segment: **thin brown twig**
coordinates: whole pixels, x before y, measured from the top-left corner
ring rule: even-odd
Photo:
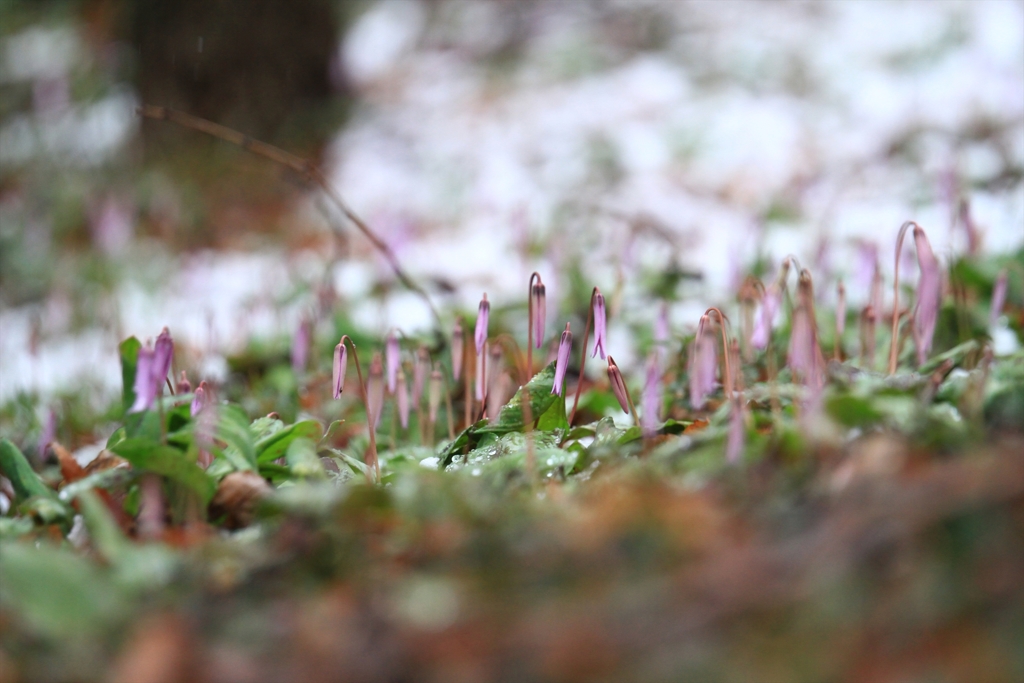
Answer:
[[[246,150],[287,167],[317,184],[347,219],[355,225],[388,262],[396,277],[410,290],[419,296],[428,307],[439,328],[441,323],[439,315],[426,291],[412,280],[401,266],[395,253],[348,205],[319,168],[314,163],[272,145],[252,138],[240,132],[217,123],[166,107],[145,104],[135,110],[141,117],[156,120],[169,121],[190,129],[207,134],[238,146]]]

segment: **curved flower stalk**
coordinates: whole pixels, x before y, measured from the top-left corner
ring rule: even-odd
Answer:
[[[383,407],[385,387],[384,378],[384,367],[380,352],[375,352],[371,359],[371,363],[367,382],[368,414],[375,430],[378,426]]]
[[[555,374],[551,393],[562,396],[564,387],[565,378],[571,351],[573,336],[570,329],[570,325],[568,322],[561,336],[556,361],[555,370]]]
[[[175,394],[186,394],[192,392],[192,387],[191,383],[188,379],[186,372],[182,370],[179,375],[179,378],[176,383],[175,390]]]
[[[765,349],[768,345],[782,299],[793,257],[788,257],[783,260],[777,280],[766,288],[762,298],[760,312],[750,340],[751,345],[760,350]]]

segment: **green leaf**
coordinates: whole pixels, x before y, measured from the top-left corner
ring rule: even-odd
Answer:
[[[284,427],[283,421],[277,418],[267,416],[255,419],[249,427],[254,441],[258,441],[279,431]]]
[[[57,501],[56,493],[46,485],[34,470],[19,449],[9,439],[0,439],[0,470],[11,482],[15,492],[16,498],[15,502],[23,501],[35,496],[46,498]]]
[[[554,362],[552,362],[516,392],[515,396],[502,408],[494,425],[483,419],[464,430],[444,449],[439,457],[439,468],[443,469],[449,465],[456,454],[467,448],[477,448],[484,435],[500,435],[524,430],[523,415],[522,411],[524,392],[528,392],[532,419],[539,420],[558,398],[562,405],[562,413],[564,417],[564,398],[551,393],[554,377]]]
[[[173,447],[162,445],[143,439],[129,438],[119,443],[113,448],[114,452],[128,460],[135,468],[163,475],[188,487],[198,494],[205,505],[209,502],[216,490],[216,481],[195,463],[189,460],[185,452]]]
[[[262,439],[255,444],[256,459],[258,463],[270,462],[284,455],[293,441],[299,438],[310,439],[318,442],[321,437],[322,429],[320,423],[313,420],[306,420],[286,427]]]
[[[324,470],[316,451],[316,442],[310,438],[299,437],[292,440],[286,451],[286,462],[295,476],[305,478],[321,478],[325,476]]]
[[[54,638],[71,638],[92,632],[99,626],[107,624],[121,612],[122,604],[106,573],[102,572],[92,563],[70,552],[44,545],[35,547],[15,542],[1,542],[0,547],[0,601],[39,632]]]
[[[565,400],[560,396],[555,396],[547,410],[541,415],[537,421],[537,429],[540,431],[548,431],[561,430],[563,433],[568,431],[569,424],[565,408]]]
[[[138,355],[142,345],[136,337],[132,336],[122,342],[119,346],[123,387],[122,392],[122,401],[125,412],[131,407],[135,400],[134,386]]]
[[[240,408],[230,405],[220,405],[218,409],[217,437],[227,443],[228,447],[223,450],[224,457],[238,470],[244,470],[257,471],[256,453],[247,417]]]

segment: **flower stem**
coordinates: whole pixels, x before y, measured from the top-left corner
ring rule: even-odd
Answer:
[[[733,395],[733,385],[730,358],[730,346],[726,329],[726,318],[719,308],[715,307],[710,307],[705,311],[705,315],[711,312],[715,312],[719,318],[720,324],[720,330],[723,348],[723,369],[724,375],[723,380],[726,396],[731,399]]]
[[[583,383],[588,344],[589,335],[593,322],[593,314],[594,300],[598,292],[598,287],[593,288],[588,309],[587,322],[585,328],[582,345],[581,365],[572,407],[568,422],[571,428],[575,417]]]
[[[369,440],[369,445],[364,460],[368,468],[367,473],[367,478],[370,483],[380,482],[380,470],[378,458],[374,423],[376,418],[372,413],[367,396],[366,389],[361,371],[361,365],[359,361],[355,343],[348,335],[344,335],[341,340],[342,344],[347,342],[352,351],[354,363],[356,368],[360,391],[367,417],[367,425]]]
[[[895,254],[894,271],[894,282],[893,289],[894,293],[892,323],[892,333],[891,338],[888,370],[888,374],[892,374],[896,371],[898,352],[897,344],[899,312],[899,268],[900,256],[904,239],[908,228],[917,226],[916,222],[912,221],[907,221],[902,224],[898,234]]]

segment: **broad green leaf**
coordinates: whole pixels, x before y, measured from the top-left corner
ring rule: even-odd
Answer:
[[[122,395],[123,410],[127,411],[131,407],[135,400],[134,386],[138,356],[139,351],[142,345],[136,337],[132,336],[122,342],[119,346],[119,351],[123,386]]]
[[[56,502],[57,498],[56,492],[49,488],[32,468],[28,461],[18,448],[9,439],[0,439],[0,470],[11,482],[16,495],[16,503],[35,496],[51,499]]]
[[[249,428],[253,436],[253,440],[256,442],[279,431],[284,427],[284,423],[280,419],[272,417],[266,416],[257,419],[252,422]]]
[[[540,431],[550,431],[559,430],[563,433],[567,432],[569,426],[565,408],[565,401],[563,397],[559,396],[555,396],[547,410],[541,415],[537,421],[537,429]]]
[[[322,434],[322,427],[318,422],[311,420],[306,420],[281,429],[257,442],[255,446],[256,458],[258,463],[270,462],[284,455],[292,442],[298,438],[304,438],[319,441]]]
[[[247,417],[238,407],[226,404],[217,407],[218,414],[217,437],[227,443],[227,447],[223,451],[224,457],[238,470],[257,470],[256,453]]]
[[[199,495],[205,506],[216,491],[216,481],[194,462],[189,460],[186,453],[176,448],[158,444],[148,440],[129,438],[119,443],[113,448],[114,452],[128,460],[135,468],[163,475],[188,487]]]
[[[877,410],[869,399],[848,394],[831,396],[826,402],[826,408],[829,414],[841,424],[847,427],[864,427],[881,421],[884,417],[882,413]]]

